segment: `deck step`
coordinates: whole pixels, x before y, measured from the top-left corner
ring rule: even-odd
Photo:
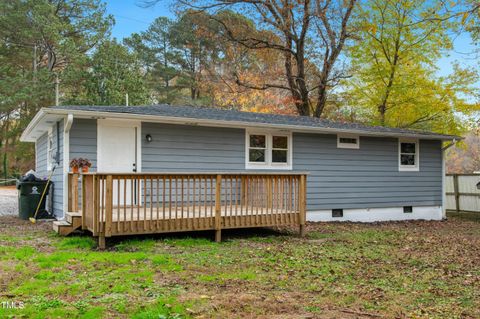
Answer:
[[[65,220],[70,223],[74,225],[74,226],[78,225],[79,222],[81,226],[81,216],[82,216],[80,212],[66,212],[65,215]]]
[[[68,235],[77,229],[81,226],[81,216],[80,218],[80,222],[75,221],[79,219],[75,218],[74,217],[74,222],[73,224],[69,222],[66,220],[54,221],[53,224],[53,228],[59,235],[66,236]]]

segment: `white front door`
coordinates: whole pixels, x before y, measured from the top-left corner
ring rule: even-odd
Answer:
[[[136,122],[120,120],[98,120],[97,153],[97,171],[101,173],[124,173],[139,172],[141,168],[139,164],[140,146],[140,123]],[[126,204],[128,205],[133,204],[132,197],[132,186],[131,181],[127,181],[126,185],[120,180],[120,194],[123,197],[125,187],[126,198],[120,198],[121,205]],[[118,186],[114,185],[113,203],[118,203]],[[138,185],[133,185],[134,198],[137,198]]]

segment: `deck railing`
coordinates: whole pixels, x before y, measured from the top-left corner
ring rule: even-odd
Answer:
[[[91,230],[95,236],[102,238],[120,235],[202,230],[216,230],[216,240],[220,241],[222,228],[262,227],[288,225],[299,225],[301,234],[304,233],[306,197],[306,173],[263,173],[136,173],[125,174],[89,173],[81,175],[81,198],[82,228]],[[70,175],[69,209],[79,209],[77,175]]]

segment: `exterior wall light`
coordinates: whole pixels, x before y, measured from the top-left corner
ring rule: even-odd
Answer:
[[[147,142],[149,142],[149,143],[153,141],[151,140],[153,140],[151,135],[149,134],[148,133],[145,137]]]

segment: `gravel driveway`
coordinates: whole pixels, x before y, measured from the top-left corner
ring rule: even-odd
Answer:
[[[17,190],[13,187],[0,187],[0,216],[11,215],[17,215],[18,213],[18,204],[17,195],[18,197]]]

